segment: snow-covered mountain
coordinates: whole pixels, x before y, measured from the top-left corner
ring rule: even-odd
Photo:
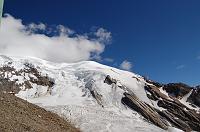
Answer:
[[[177,130],[181,129],[185,131],[200,130],[199,98],[200,94],[200,90],[191,88],[188,86],[180,84],[172,84],[164,85],[154,82],[136,74],[100,64],[92,61],[85,61],[77,63],[53,63],[41,59],[30,57],[12,57],[1,55],[0,58],[0,74],[1,78],[0,87],[2,91],[15,95],[30,102],[38,105],[48,110],[52,111],[69,120],[83,131],[87,132],[100,131],[116,131],[120,132],[145,131],[156,131]]]

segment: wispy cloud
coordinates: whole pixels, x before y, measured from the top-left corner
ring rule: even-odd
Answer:
[[[84,35],[75,33],[76,32],[62,25],[58,25],[53,28],[49,28],[47,24],[41,23],[37,24],[32,22],[32,24],[24,25],[21,19],[17,19],[12,16],[7,14],[2,20],[0,35],[0,53],[3,54],[18,56],[32,56],[52,61],[57,62],[75,62],[85,60],[89,60],[95,58],[101,58],[101,53],[103,53],[107,43],[111,38],[111,33],[104,28],[100,28],[93,32],[91,36]]]
[[[200,60],[200,55],[196,57],[198,58],[196,59]]]
[[[111,36],[111,32],[108,32],[107,30],[103,28],[99,28],[96,32],[95,34],[99,39],[99,41],[104,42],[110,42],[112,37]]]
[[[178,70],[183,69],[187,66],[183,64],[181,65],[179,65],[175,68]]]
[[[104,60],[103,61],[111,63],[114,62],[114,59],[110,58],[104,58]]]
[[[32,23],[27,26],[27,27],[29,31],[31,31],[35,32],[41,30],[41,31],[45,31],[46,29],[46,25],[42,23],[37,24],[33,23]]]
[[[131,70],[133,65],[132,64],[132,63],[126,60],[124,60],[120,65],[120,67],[121,69],[130,71]]]

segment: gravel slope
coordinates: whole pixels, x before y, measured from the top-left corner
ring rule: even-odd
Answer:
[[[44,109],[37,106],[21,99],[15,96],[8,94],[7,94],[0,92],[0,132],[51,132],[75,132],[79,131],[79,130],[75,128],[68,122],[61,118],[57,115],[53,113],[49,112]]]

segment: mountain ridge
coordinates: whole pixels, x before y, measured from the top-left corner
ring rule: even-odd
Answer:
[[[55,63],[46,61],[41,59],[26,57],[17,57],[1,56],[0,59],[1,74],[4,84],[9,84],[10,88],[6,92],[14,94],[19,97],[46,109],[54,112],[67,119],[68,118],[78,127],[83,131],[98,131],[102,130],[117,131],[130,131],[134,130],[139,131],[150,131],[148,130],[159,131],[173,129],[172,127],[176,127],[185,131],[200,130],[199,117],[199,99],[200,91],[188,90],[185,85],[173,84],[163,85],[136,74],[100,64],[96,62],[88,61],[66,64],[68,63]],[[143,126],[140,125],[142,122]]]

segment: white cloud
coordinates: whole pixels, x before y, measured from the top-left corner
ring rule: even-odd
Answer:
[[[185,68],[186,66],[182,64],[183,65],[179,65],[175,68],[178,70]]]
[[[29,29],[27,30],[34,31],[35,32],[39,30],[44,31],[46,30],[46,25],[42,23],[37,24],[33,23],[29,24],[27,28]]]
[[[75,62],[85,60],[89,60],[92,58],[100,58],[100,54],[104,51],[107,40],[111,38],[111,33],[106,31],[105,29],[101,28],[95,32],[94,31],[95,38],[90,38],[85,35],[74,34],[74,31],[62,25],[58,25],[55,29],[48,29],[47,25],[40,23],[38,24],[32,23],[28,25],[24,25],[20,19],[17,19],[8,14],[2,19],[0,35],[0,53],[3,54],[18,56],[32,56],[56,62]],[[50,37],[46,35],[50,32],[58,32],[58,34]],[[38,31],[43,31],[43,35],[42,33]],[[73,34],[73,36],[69,35]]]
[[[132,63],[126,60],[124,61],[120,64],[120,67],[121,69],[130,71],[132,68]]]
[[[99,39],[99,41],[103,42],[107,42],[111,41],[111,32],[109,32],[105,29],[101,28],[99,28],[95,34]]]
[[[58,31],[60,34],[61,35],[70,35],[76,33],[74,31],[62,25],[58,25],[57,27]]]
[[[111,63],[114,62],[114,59],[110,58],[104,58],[104,60],[103,61]]]

